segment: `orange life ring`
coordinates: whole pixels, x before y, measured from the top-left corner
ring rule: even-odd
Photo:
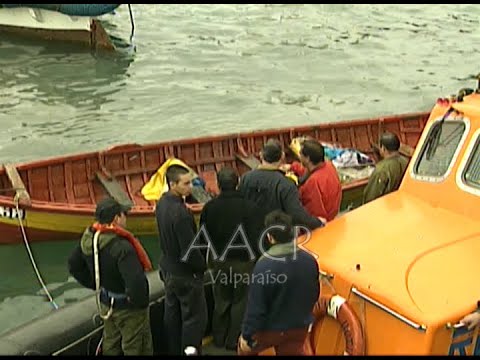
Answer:
[[[321,296],[315,305],[313,311],[314,319],[313,328],[320,319],[327,315],[335,319],[340,323],[346,342],[346,347],[344,355],[365,355],[365,341],[362,326],[355,312],[344,298],[338,295],[334,295],[332,296]],[[311,331],[306,342],[306,352],[311,355],[314,355],[313,331]]]

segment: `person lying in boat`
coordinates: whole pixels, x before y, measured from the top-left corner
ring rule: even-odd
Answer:
[[[220,191],[220,195],[205,204],[200,217],[200,226],[205,229],[213,249],[209,254],[208,261],[209,266],[212,270],[214,305],[212,320],[212,329],[213,341],[216,347],[232,350],[236,349],[248,293],[248,282],[242,281],[250,276],[260,252],[258,244],[263,230],[263,221],[258,216],[259,210],[257,205],[252,201],[245,199],[241,193],[237,190],[239,177],[235,170],[229,167],[224,167],[217,174],[217,181]]]
[[[250,171],[243,175],[240,181],[239,190],[246,198],[254,201],[261,208],[262,212],[259,216],[263,218],[269,213],[274,210],[282,210],[293,217],[295,225],[303,226],[311,230],[325,225],[321,220],[309,214],[301,204],[297,187],[294,182],[287,178],[284,173],[280,168],[285,158],[285,154],[280,143],[276,140],[270,139],[265,144],[260,154],[261,164],[255,169]]]
[[[265,222],[268,240],[271,245],[270,249],[257,261],[251,276],[247,307],[242,324],[242,331],[238,345],[238,355],[255,355],[268,348],[274,347],[276,355],[304,355],[304,344],[310,327],[313,321],[313,309],[320,295],[319,274],[319,269],[316,259],[309,253],[295,246],[292,217],[278,210],[267,215]]]
[[[330,161],[325,161],[325,156],[324,147],[319,141],[312,139],[307,139],[302,142],[299,153],[300,162],[296,161],[291,164],[286,164],[281,167],[285,171],[289,170],[294,172],[299,178],[299,193],[302,204],[311,215],[324,220],[324,222],[333,220],[338,214],[342,197],[342,188],[339,176],[335,167]]]
[[[202,340],[207,326],[208,312],[204,288],[204,273],[206,269],[205,259],[198,247],[192,246],[195,242],[197,230],[193,215],[187,208],[183,200],[184,197],[188,197],[192,191],[192,172],[180,165],[170,165],[165,173],[169,190],[163,194],[157,203],[155,212],[158,229],[161,252],[160,267],[160,276],[165,286],[164,328],[168,330],[168,355],[181,355],[188,346],[194,347],[200,356]]]
[[[112,198],[106,198],[98,203],[95,212],[96,222],[90,227],[85,230],[80,242],[73,251],[68,261],[69,272],[79,283],[86,287],[97,291],[97,304],[99,308],[100,315],[104,321],[102,348],[102,355],[153,355],[152,337],[150,327],[149,304],[149,287],[145,272],[153,269],[147,254],[138,240],[129,232],[125,229],[129,207],[122,205]],[[96,259],[98,256],[98,265]]]
[[[400,145],[400,140],[396,134],[389,132],[384,132],[380,138],[378,150],[382,160],[376,164],[375,169],[370,177],[367,185],[364,191],[363,200],[364,204],[385,195],[398,189],[400,185],[409,162],[408,159],[403,156],[399,153]]]

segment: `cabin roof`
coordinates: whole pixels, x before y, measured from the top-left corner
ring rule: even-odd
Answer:
[[[471,311],[480,297],[477,284],[480,271],[480,233],[477,222],[471,219],[441,208],[433,208],[426,202],[406,193],[396,192],[383,197],[382,201],[371,202],[330,223],[324,228],[315,231],[311,240],[303,246],[318,255],[320,269],[340,277],[373,299],[415,322],[426,325],[439,324],[458,320],[458,317]],[[360,264],[360,270],[356,269],[356,264]]]

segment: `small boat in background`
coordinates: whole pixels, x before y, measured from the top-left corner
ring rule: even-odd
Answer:
[[[115,47],[102,25],[96,18],[113,12],[122,4],[0,4],[0,33],[7,33],[43,39],[79,43],[89,46],[94,49],[101,49],[114,50]],[[133,32],[133,17],[131,16],[132,26]]]
[[[415,147],[429,116],[429,112],[423,112],[353,121],[344,121],[311,125],[188,139],[151,144],[123,144],[102,151],[63,156],[20,164],[5,164],[0,170],[0,244],[21,243],[23,238],[22,225],[30,242],[72,240],[78,238],[92,221],[96,202],[108,194],[132,205],[128,224],[129,230],[138,236],[156,236],[158,232],[154,215],[155,201],[146,201],[140,191],[168,158],[180,159],[198,174],[206,184],[205,188],[194,185],[194,196],[197,203],[190,204],[192,211],[198,217],[205,202],[209,200],[211,194],[217,194],[216,172],[226,165],[235,168],[241,175],[258,164],[257,155],[268,138],[278,139],[287,151],[293,139],[307,136],[348,149],[354,149],[373,158],[372,144],[378,141],[379,134],[385,131],[396,132],[407,149]],[[368,182],[369,174],[364,173],[365,168],[350,167],[341,170],[343,194],[341,212],[358,206],[362,204],[363,190]],[[295,159],[293,152],[286,155],[289,161]]]

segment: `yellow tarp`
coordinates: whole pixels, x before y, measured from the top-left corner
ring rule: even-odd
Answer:
[[[158,201],[164,193],[169,190],[168,181],[167,183],[166,173],[169,167],[173,165],[178,165],[183,167],[190,171],[193,175],[195,172],[182,161],[175,158],[171,158],[166,160],[157,171],[143,187],[141,191],[144,198],[149,201]]]

